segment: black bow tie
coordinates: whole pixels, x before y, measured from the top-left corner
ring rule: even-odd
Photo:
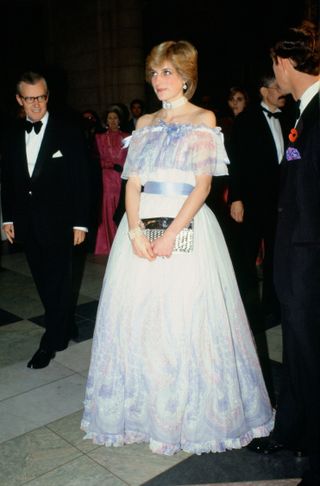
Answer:
[[[263,107],[262,106],[262,110],[267,113],[267,114],[269,118],[273,117],[277,119],[278,119],[281,117],[281,113],[280,111],[274,112],[272,112],[267,109]]]
[[[32,127],[37,135],[40,131],[42,126],[42,122],[40,121],[36,121],[38,122],[33,123],[27,120],[26,119],[24,123],[25,125],[25,129],[29,134],[32,130]]]

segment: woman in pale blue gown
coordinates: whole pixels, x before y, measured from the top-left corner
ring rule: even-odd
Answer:
[[[254,437],[268,436],[273,426],[273,413],[263,379],[254,343],[237,286],[231,262],[222,233],[214,215],[205,204],[213,176],[226,175],[228,161],[220,129],[215,127],[215,117],[212,112],[198,107],[189,102],[197,86],[197,51],[186,41],[173,42],[169,41],[155,47],[147,59],[146,68],[147,77],[163,106],[155,113],[141,117],[131,139],[122,177],[128,179],[126,191],[126,212],[120,224],[110,253],[99,304],[81,426],[93,443],[114,446],[147,441],[153,452],[169,455],[181,450],[193,453],[218,452],[247,445]],[[172,221],[161,237],[152,241],[145,235],[142,219],[172,217]],[[192,222],[194,227],[188,233],[193,243],[184,251],[175,250],[177,237]]]

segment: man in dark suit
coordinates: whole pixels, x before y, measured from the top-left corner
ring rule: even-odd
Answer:
[[[269,441],[265,442],[256,440],[250,447],[257,451],[266,453],[278,450],[280,444],[290,449],[304,451],[309,457],[310,467],[299,484],[305,486],[320,486],[320,480],[320,94],[320,38],[312,24],[306,22],[299,28],[291,29],[281,37],[272,50],[273,67],[278,84],[284,92],[291,93],[295,100],[300,100],[300,116],[289,134],[289,142],[282,165],[281,186],[278,211],[279,216],[277,229],[275,251],[275,284],[281,307],[283,339],[283,368],[282,385],[276,415],[275,430]]]
[[[131,117],[128,123],[127,127],[125,127],[125,131],[129,132],[127,133],[133,133],[131,132],[135,130],[137,120],[143,115],[144,111],[144,104],[142,100],[138,99],[133,99],[130,103],[130,109]]]
[[[85,239],[88,223],[88,200],[87,161],[85,157],[85,148],[81,129],[48,113],[47,106],[49,94],[45,78],[38,73],[26,72],[20,79],[17,85],[16,99],[25,112],[26,118],[18,121],[16,126],[8,132],[4,145],[2,165],[2,194],[3,228],[10,243],[16,241],[23,244],[32,274],[45,310],[45,331],[41,339],[39,348],[27,365],[30,368],[45,368],[58,351],[65,349],[70,339],[77,332],[74,323],[72,289],[72,267],[73,245],[81,245]]]
[[[249,319],[253,327],[266,319],[267,324],[280,324],[280,311],[273,284],[273,251],[276,225],[279,172],[279,167],[284,151],[284,138],[287,134],[288,129],[282,108],[287,100],[278,88],[273,72],[261,78],[259,88],[261,102],[251,106],[236,117],[228,146],[228,153],[231,161],[230,170],[230,178],[229,197],[231,217],[241,225],[236,233],[238,237],[237,241],[232,243],[231,252],[240,289],[248,314]],[[256,262],[262,243],[264,248],[262,306],[259,298]]]

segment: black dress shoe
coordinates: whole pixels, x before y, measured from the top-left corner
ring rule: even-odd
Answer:
[[[39,369],[44,368],[49,365],[51,358],[52,360],[55,356],[55,352],[39,348],[37,351],[28,363],[26,367],[34,369]]]
[[[284,449],[284,445],[281,444],[272,438],[268,437],[264,437],[262,438],[257,438],[252,440],[247,446],[248,449],[257,453],[268,455],[279,451]]]

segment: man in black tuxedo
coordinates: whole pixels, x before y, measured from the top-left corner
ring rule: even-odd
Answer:
[[[269,441],[254,441],[250,447],[258,452],[274,452],[282,445],[289,449],[304,451],[309,458],[310,467],[299,484],[305,486],[320,486],[320,480],[320,93],[320,36],[312,24],[305,22],[301,27],[291,29],[282,36],[271,51],[274,70],[278,84],[285,93],[291,93],[295,100],[300,100],[300,115],[289,135],[289,143],[282,163],[281,186],[278,209],[278,220],[275,249],[275,284],[281,307],[283,339],[283,366],[282,385],[276,414],[275,429]]]
[[[234,235],[238,235],[237,243],[232,242],[231,253],[240,289],[250,321],[253,327],[264,321],[268,324],[280,324],[280,310],[273,283],[273,253],[277,213],[277,205],[279,174],[279,167],[284,151],[284,139],[287,135],[288,128],[282,108],[287,100],[278,88],[273,72],[261,78],[259,88],[261,102],[251,106],[236,117],[233,127],[228,147],[228,152],[231,162],[230,167],[229,200],[231,217],[242,225]],[[264,249],[262,306],[260,303],[258,291],[258,280],[256,264],[259,250],[262,244]]]
[[[82,132],[79,128],[48,113],[47,106],[49,94],[45,78],[38,73],[28,72],[23,74],[17,85],[16,99],[25,112],[26,118],[18,121],[16,126],[9,131],[4,144],[2,166],[2,192],[3,228],[10,243],[16,241],[23,244],[32,274],[45,310],[45,331],[41,339],[39,348],[27,365],[30,368],[45,368],[58,351],[65,349],[70,339],[77,332],[74,324],[72,288],[72,267],[73,245],[81,245],[85,239],[88,223],[88,190],[87,163]]]

